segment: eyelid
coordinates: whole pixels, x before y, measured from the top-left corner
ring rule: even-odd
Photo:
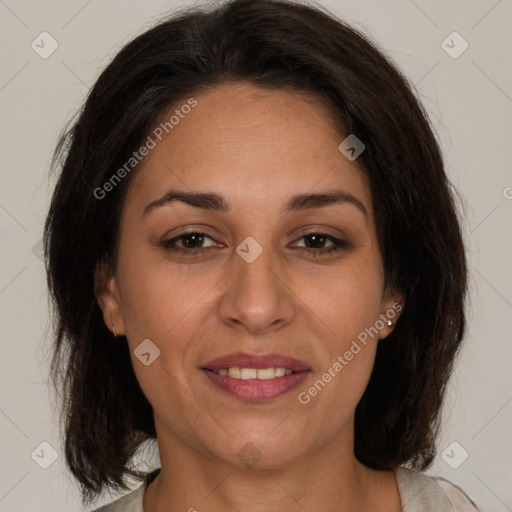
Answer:
[[[190,230],[184,231],[175,236],[171,238],[166,237],[161,244],[168,248],[171,244],[171,242],[175,242],[180,240],[188,235],[196,234],[198,235],[202,235],[205,240],[207,238],[213,241],[217,245],[225,245],[216,241],[214,237],[205,232],[201,230],[193,229],[195,230]],[[187,252],[193,253],[194,249],[187,250],[186,248],[180,247],[178,245],[177,250],[182,249]],[[209,246],[211,247],[204,248],[202,249],[206,249],[213,248],[213,246]],[[198,250],[196,248],[196,253]]]
[[[312,234],[323,235],[340,241],[340,240],[348,242],[349,236],[343,231],[338,228],[335,229],[340,233],[336,235],[329,231],[335,228],[324,226],[307,226],[304,231],[300,230],[297,231],[290,237],[294,240]],[[188,234],[202,234],[219,243],[216,239],[217,235],[213,235],[208,232],[211,228],[203,225],[193,225],[185,228],[181,231],[171,237],[165,234],[165,241],[169,242],[175,239]]]
[[[214,240],[218,243],[217,239],[221,237],[227,238],[225,236],[218,234],[218,231],[213,228],[209,226],[201,225],[191,225],[183,228],[179,227],[170,231],[163,237],[165,241],[170,241],[179,237],[191,234],[201,234],[206,236]]]
[[[295,242],[294,245],[298,244],[301,240],[310,235],[317,235],[331,242],[330,246],[318,248],[302,247],[296,247],[296,249],[314,257],[340,252],[352,248],[353,244],[345,239],[339,238],[324,231],[320,228],[317,229],[309,227],[308,231],[296,234],[294,238]],[[218,244],[214,238],[203,230],[191,227],[189,227],[177,235],[169,239],[164,240],[161,244],[165,249],[172,252],[179,253],[190,257],[209,252],[215,248],[214,246],[201,247],[197,248],[188,248],[175,245],[180,239],[192,234],[201,235],[203,241],[207,238]]]

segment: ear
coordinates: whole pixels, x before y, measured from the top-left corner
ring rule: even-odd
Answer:
[[[402,293],[398,290],[390,286],[387,286],[383,294],[382,298],[380,318],[384,326],[379,331],[379,339],[384,339],[391,334],[405,306],[405,299]],[[388,325],[388,321],[392,321],[392,325]]]
[[[111,264],[106,256],[97,265],[95,269],[94,282],[96,299],[103,314],[103,319],[107,329],[117,336],[124,335],[124,325],[121,312],[121,304],[116,279]]]

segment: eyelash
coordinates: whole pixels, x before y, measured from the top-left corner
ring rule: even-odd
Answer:
[[[302,235],[299,239],[314,235],[320,236],[334,243],[334,246],[325,248],[318,249],[303,247],[298,248],[300,252],[305,252],[314,257],[327,255],[336,253],[344,249],[350,248],[351,244],[345,240],[339,239],[331,235],[314,231]],[[208,234],[197,231],[189,231],[191,232],[186,232],[172,239],[163,241],[162,244],[163,248],[169,251],[184,254],[188,256],[192,256],[204,253],[213,248],[213,247],[194,248],[192,249],[183,248],[172,244],[181,239],[193,235],[203,235],[213,240]]]

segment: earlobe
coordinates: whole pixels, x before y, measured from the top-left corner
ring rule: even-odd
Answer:
[[[112,332],[116,337],[124,334],[124,326],[121,313],[121,304],[119,296],[116,278],[108,261],[104,258],[96,265],[94,283],[96,300],[103,314],[103,320],[108,330]]]
[[[384,339],[392,333],[399,318],[405,306],[405,299],[402,293],[395,289],[388,288],[383,296],[382,309],[380,317],[384,325],[380,330],[379,335],[379,339]]]

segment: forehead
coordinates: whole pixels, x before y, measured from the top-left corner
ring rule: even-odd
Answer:
[[[309,191],[313,193],[321,189],[342,188],[359,197],[367,209],[371,210],[371,198],[366,176],[355,162],[351,162],[339,151],[338,146],[346,136],[335,121],[330,106],[315,97],[292,91],[262,89],[248,84],[227,84],[178,101],[162,113],[150,135],[155,145],[138,166],[129,193],[134,201],[148,203],[170,188],[213,190],[243,204],[266,202],[267,207],[282,202],[282,197]],[[196,103],[192,108],[184,107]]]

